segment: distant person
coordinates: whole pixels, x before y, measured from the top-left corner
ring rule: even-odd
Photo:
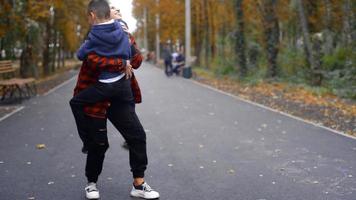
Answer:
[[[185,58],[183,54],[183,50],[179,49],[178,50],[178,51],[174,53],[173,52],[172,58],[173,56],[173,66],[172,73],[178,75],[176,76],[180,75],[181,71],[185,64]]]
[[[154,63],[156,59],[156,56],[154,51],[149,51],[147,54],[147,56],[146,61],[152,63]]]
[[[162,56],[164,60],[165,68],[165,72],[166,76],[171,76],[172,74],[172,53],[171,53],[169,45],[166,45],[163,50]]]

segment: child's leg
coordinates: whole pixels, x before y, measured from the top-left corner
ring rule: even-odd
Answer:
[[[107,120],[105,119],[95,118],[91,118],[91,119],[87,121],[89,122],[90,126],[88,141],[87,146],[88,144],[88,151],[85,170],[85,174],[87,178],[88,182],[92,182],[96,183],[98,180],[98,178],[102,171],[105,154],[109,146],[106,126],[107,128]]]
[[[88,125],[89,124],[87,120],[88,116],[84,114],[84,107],[87,105],[96,104],[94,103],[100,102],[109,98],[112,93],[110,90],[110,85],[106,84],[99,83],[86,89],[81,92],[75,96],[70,100],[70,104],[76,123],[78,131],[80,137],[83,142],[84,146],[86,146],[87,139]]]

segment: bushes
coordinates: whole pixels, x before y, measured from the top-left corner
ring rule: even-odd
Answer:
[[[307,76],[308,68],[306,64],[306,60],[303,52],[300,50],[296,48],[283,48],[280,53],[278,58],[279,70],[281,79],[282,79],[289,82],[298,83],[305,83],[307,80]]]
[[[356,60],[356,56],[351,49],[345,48],[337,48],[334,53],[330,55],[324,56],[322,60],[323,64],[324,75],[325,79],[324,80],[324,84],[333,91],[333,93],[339,96],[349,98],[356,99],[356,65],[355,67]]]
[[[301,49],[282,47],[278,59],[278,77],[274,81],[303,85],[308,90],[312,89],[316,94],[320,95],[332,92],[332,93],[341,97],[356,99],[356,55],[353,54],[351,49],[343,48],[336,49],[333,54],[324,56],[322,58],[322,70],[324,79],[321,87],[311,87],[310,80],[312,79],[310,69],[308,68],[304,53]],[[239,81],[252,85],[260,83],[264,81],[267,73],[267,62],[265,56],[258,51],[260,47],[254,46],[252,54],[248,53],[248,73],[245,77],[241,78],[238,75],[238,67],[233,55],[215,58],[210,69],[206,69],[219,77],[222,76],[228,76]],[[257,52],[259,56],[253,56]],[[251,46],[249,44],[248,52]]]
[[[353,59],[355,60],[355,55],[352,55],[353,52],[352,49],[344,48],[337,48],[333,54],[324,56],[322,60],[323,65],[323,69],[327,71],[332,71],[340,69],[344,69],[349,67],[353,67],[349,65],[352,63],[352,57],[354,57]]]

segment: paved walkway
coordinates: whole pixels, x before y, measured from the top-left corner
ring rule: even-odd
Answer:
[[[356,200],[356,140],[348,138],[265,109],[243,102],[177,77],[166,78],[161,70],[145,64],[137,75],[142,88],[144,104],[138,106],[138,113],[146,130],[148,137],[149,169],[147,173],[147,181],[160,191],[163,200]],[[41,200],[84,200],[83,188],[85,184],[85,178],[83,173],[85,157],[80,152],[80,143],[68,103],[75,83],[75,78],[48,95],[34,98],[24,103],[25,109],[0,122],[0,200],[11,200],[36,199]],[[123,200],[130,199],[129,194],[131,179],[128,163],[128,152],[120,147],[123,140],[110,124],[109,130],[111,147],[108,152],[99,185],[103,200]],[[44,143],[45,149],[38,150],[35,145]]]

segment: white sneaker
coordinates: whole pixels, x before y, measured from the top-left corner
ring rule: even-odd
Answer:
[[[141,188],[136,189],[133,185],[132,191],[131,189],[130,195],[133,197],[137,197],[145,199],[158,199],[160,197],[159,193],[155,191],[145,182],[139,187]]]
[[[86,197],[88,199],[98,199],[100,198],[99,191],[97,188],[96,183],[88,183],[87,187],[85,187]]]

